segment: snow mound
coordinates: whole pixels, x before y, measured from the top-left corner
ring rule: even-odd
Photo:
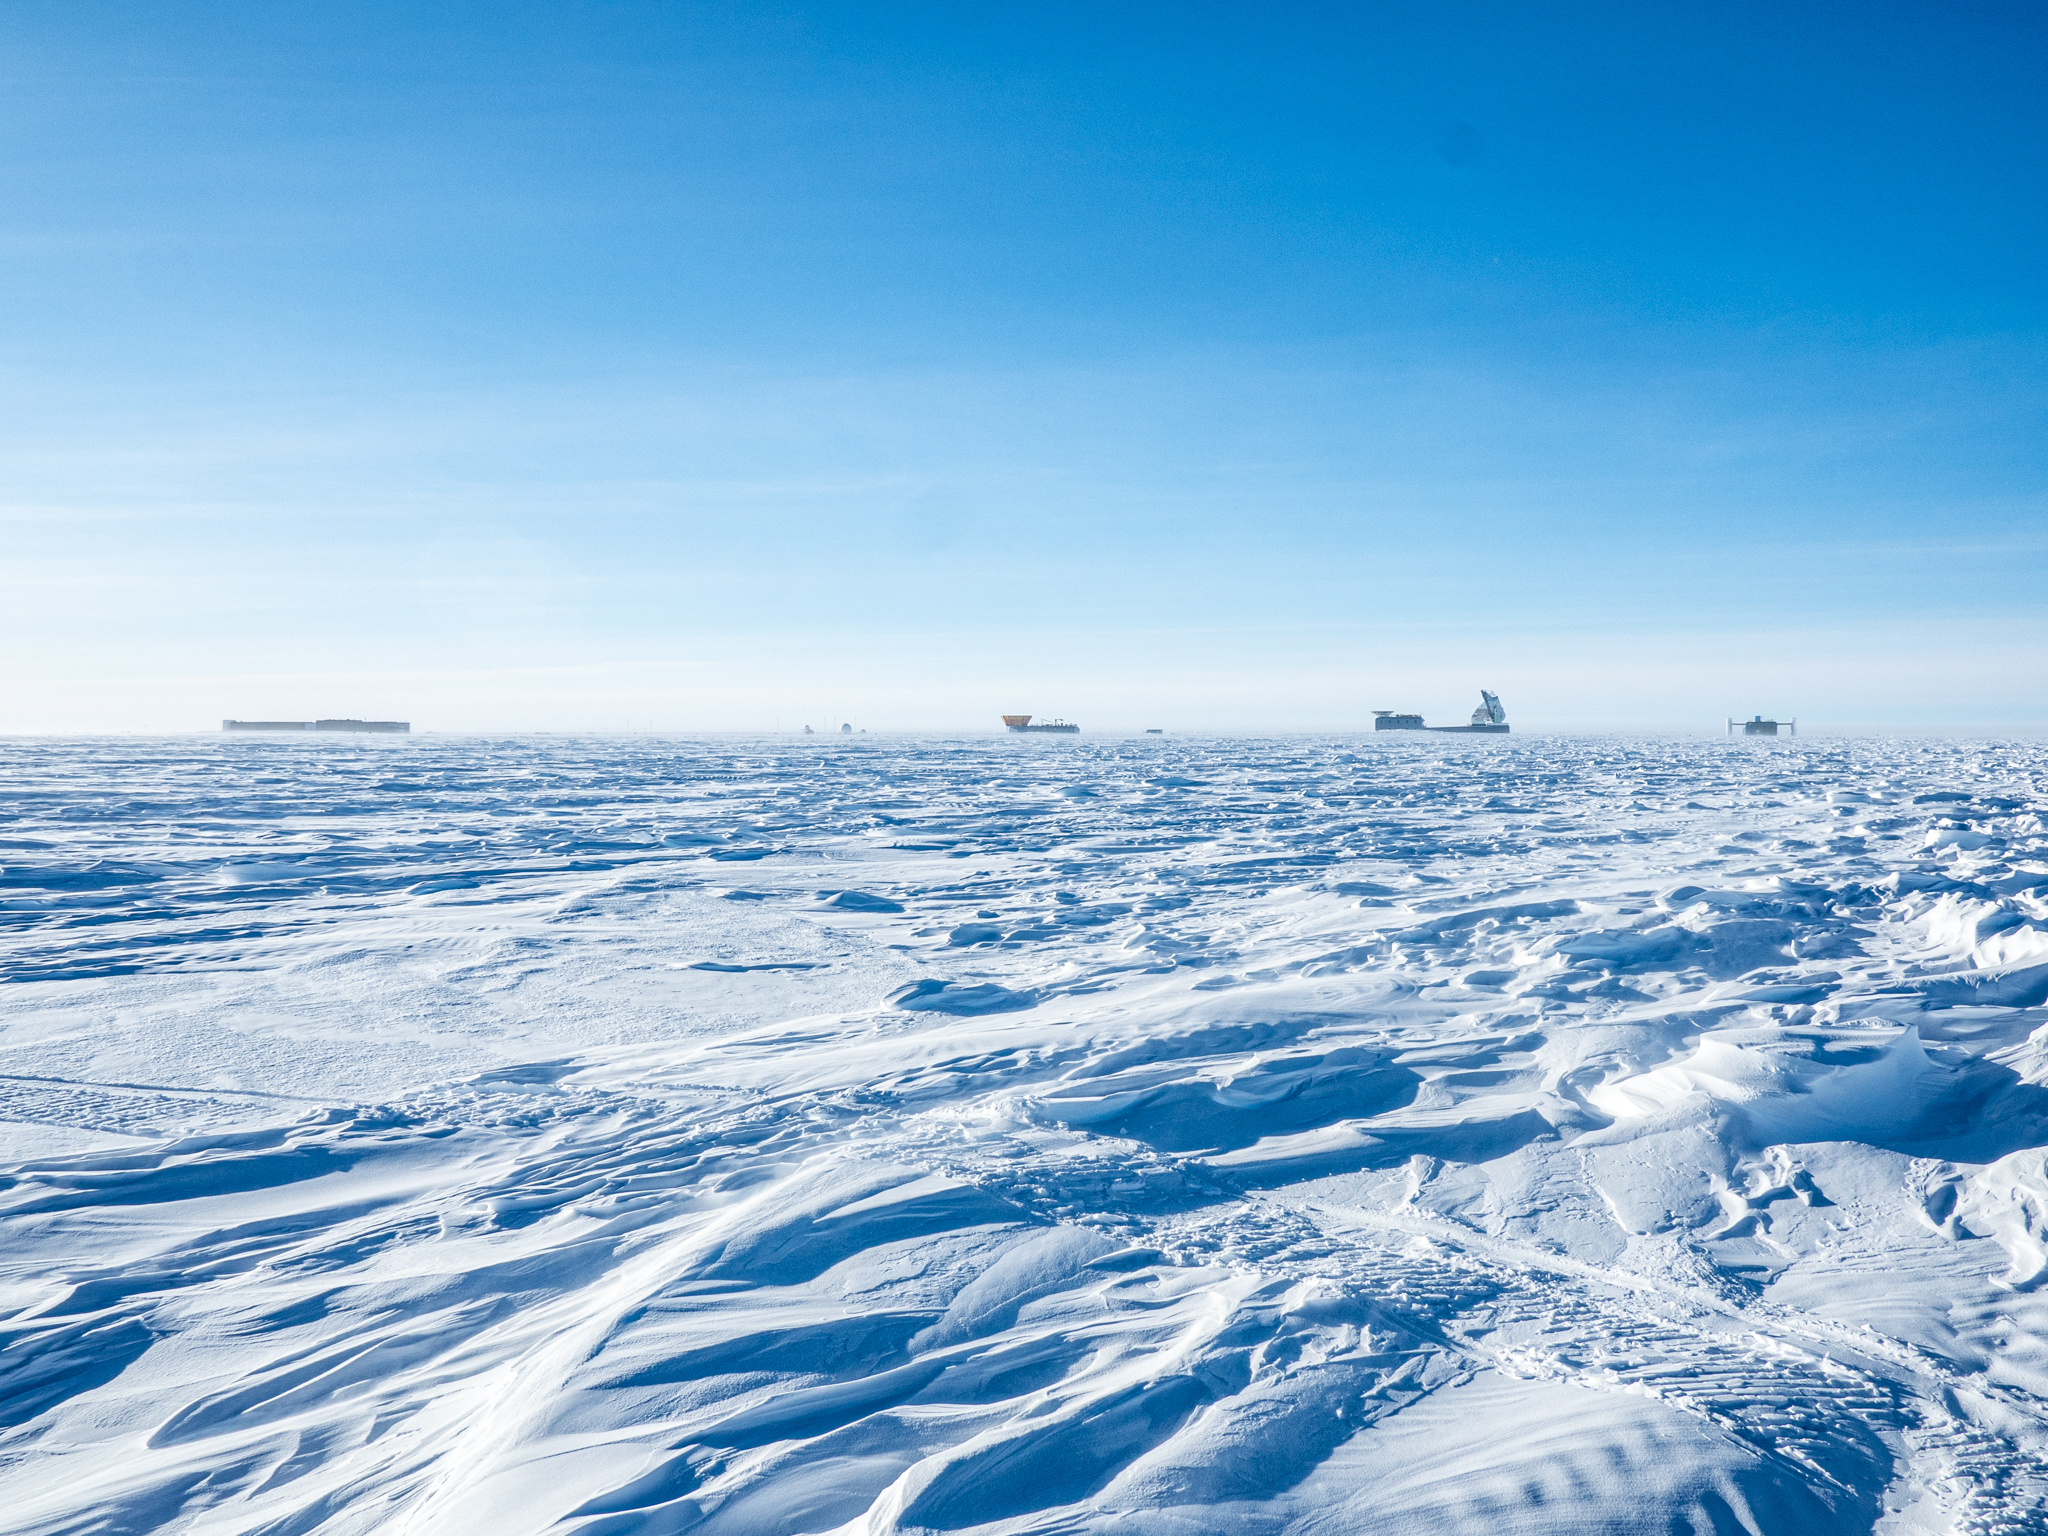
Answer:
[[[2034,1287],[2048,1274],[2048,1148],[2031,1148],[2002,1157],[1967,1180],[1957,1213],[1970,1227],[1995,1238],[2010,1256],[2010,1268],[2003,1279],[2013,1287]]]
[[[1038,1000],[1033,992],[1009,989],[993,983],[963,983],[929,979],[914,982],[892,994],[889,1000],[897,1008],[911,1011],[963,1015],[975,1015],[1016,1011],[1035,1007]]]
[[[1591,1106],[1618,1120],[1640,1119],[1695,1105],[1732,1109],[1761,1141],[1756,1143],[1884,1139],[1889,1130],[1909,1126],[1950,1086],[1953,1075],[1930,1061],[1916,1027],[1909,1027],[1885,1043],[1850,1051],[1843,1060],[1823,1042],[1796,1036],[1778,1038],[1765,1045],[1707,1036],[1686,1059],[1591,1088],[1585,1097]]]

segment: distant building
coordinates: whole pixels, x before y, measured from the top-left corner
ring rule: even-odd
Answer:
[[[334,732],[399,734],[410,732],[410,723],[403,721],[371,721],[356,719],[323,719],[311,721],[247,721],[224,718],[221,730],[229,732]]]
[[[1467,726],[1427,727],[1421,714],[1375,710],[1375,731],[1408,730],[1466,734],[1507,734],[1510,730],[1503,707],[1498,697],[1489,691],[1481,689],[1481,704],[1474,709]]]
[[[853,728],[850,723],[843,723],[840,729],[843,734],[853,734]]]
[[[1728,734],[1732,736],[1735,727],[1739,722],[1745,736],[1761,736],[1774,737],[1778,735],[1782,726],[1792,735],[1796,736],[1796,717],[1788,721],[1766,720],[1758,715],[1747,721],[1737,722],[1730,717],[1727,722]]]

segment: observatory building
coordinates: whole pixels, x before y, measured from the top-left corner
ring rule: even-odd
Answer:
[[[1788,721],[1767,720],[1758,715],[1747,721],[1737,722],[1730,717],[1727,721],[1728,735],[1733,735],[1735,727],[1739,724],[1745,736],[1763,736],[1774,737],[1778,735],[1782,726],[1791,735],[1796,736],[1796,716]]]
[[[1421,714],[1375,710],[1374,730],[1378,731],[1409,730],[1470,734],[1507,734],[1510,730],[1503,706],[1495,694],[1481,689],[1481,703],[1473,712],[1467,725],[1447,727],[1427,727]]]
[[[1032,715],[1005,715],[1001,717],[1008,730],[1014,733],[1034,733],[1079,734],[1080,726],[1056,719],[1050,722],[1034,724]]]

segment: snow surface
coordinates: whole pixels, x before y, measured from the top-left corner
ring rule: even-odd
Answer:
[[[2027,1531],[2048,1530],[2048,1081],[2048,748],[2038,744],[1367,738],[624,741],[432,739],[17,742],[0,749],[6,1015],[0,1054],[0,1524],[22,1532],[1036,1532],[1201,1533]]]

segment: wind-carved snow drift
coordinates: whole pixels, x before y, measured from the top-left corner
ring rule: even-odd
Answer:
[[[0,1211],[0,1505],[15,1532],[395,1533],[1196,1533],[2043,1531],[2048,1379],[2048,854],[2038,745],[1796,742],[1694,744],[1387,737],[1322,741],[178,742],[7,747]]]

